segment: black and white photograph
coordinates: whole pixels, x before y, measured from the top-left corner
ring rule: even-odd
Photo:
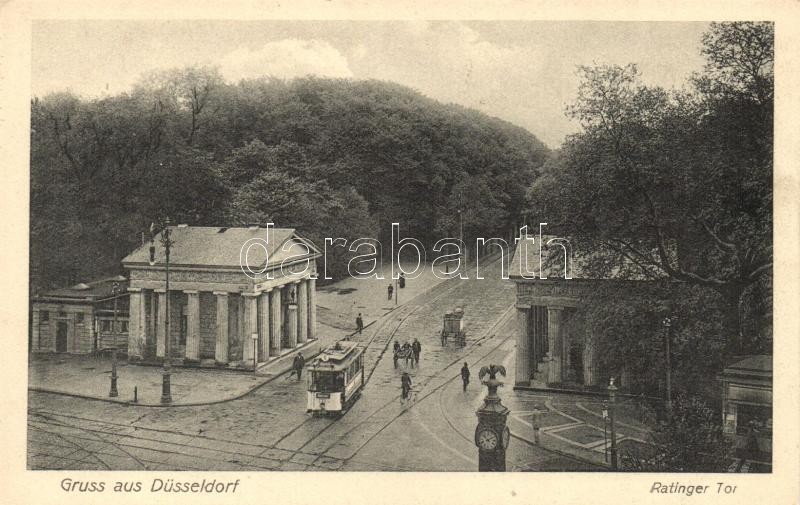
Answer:
[[[27,278],[27,324],[6,336],[27,344],[25,377],[6,386],[25,391],[24,470],[33,477],[57,476],[56,494],[110,498],[122,492],[162,500],[196,497],[233,498],[251,474],[288,472],[395,473],[544,473],[596,479],[602,473],[639,474],[642,499],[735,499],[738,474],[773,474],[774,434],[798,429],[772,421],[783,398],[772,393],[783,341],[797,338],[777,330],[777,303],[797,308],[797,298],[775,297],[775,197],[776,66],[791,48],[776,44],[776,18],[731,18],[721,15],[700,21],[643,20],[431,19],[292,19],[44,17],[30,20],[30,87],[15,91],[29,102],[28,122],[15,125],[29,146],[18,192],[27,205],[23,273]],[[796,167],[782,170],[794,189]]]

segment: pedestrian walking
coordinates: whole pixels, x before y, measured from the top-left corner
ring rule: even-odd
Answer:
[[[356,325],[358,333],[361,334],[364,326],[363,323],[362,315],[363,314],[359,313],[356,319]]]
[[[400,349],[400,345],[398,341],[395,341],[393,345],[393,359],[394,367],[396,370],[397,366],[399,357]]]
[[[414,362],[418,365],[421,352],[421,343],[415,338],[412,344],[412,349],[414,357]]]
[[[403,372],[401,379],[401,403],[404,403],[408,398],[412,387],[412,383],[411,378],[407,372]]]
[[[413,363],[414,365],[413,356],[413,350],[410,344],[406,341],[403,345],[401,350],[402,354],[405,358],[405,366],[408,367],[410,362],[413,369]]]
[[[394,289],[393,284],[389,284],[387,288],[388,298],[388,300],[392,300],[392,297]]]
[[[405,287],[406,280],[403,273],[401,273],[399,274],[398,285],[400,289],[401,289]]]
[[[302,370],[305,364],[305,360],[301,353],[299,353],[293,358],[292,368],[292,372],[290,373],[290,377],[295,374],[296,374],[298,381],[301,380]]]
[[[468,366],[466,362],[464,362],[463,366],[461,369],[461,375],[463,387],[463,391],[466,392],[469,383],[470,373]]]

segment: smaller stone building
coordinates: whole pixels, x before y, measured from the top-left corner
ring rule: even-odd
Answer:
[[[509,279],[516,284],[517,338],[515,369],[515,386],[554,385],[570,387],[586,387],[606,385],[609,378],[607,371],[600,369],[598,356],[602,349],[597,349],[597,342],[588,330],[579,325],[569,324],[581,303],[581,299],[600,283],[641,281],[642,279],[619,280],[614,278],[599,278],[587,275],[580,263],[570,256],[567,270],[569,278],[565,278],[565,251],[566,241],[553,236],[537,236],[533,241],[527,240],[518,243],[509,267]],[[617,377],[617,385],[624,387],[631,381],[626,370],[622,370]]]
[[[117,276],[49,291],[34,297],[31,304],[31,322],[30,349],[34,352],[52,352],[78,354],[86,354],[113,348],[127,349],[128,333],[128,281],[125,277]],[[115,308],[117,324],[114,328]]]

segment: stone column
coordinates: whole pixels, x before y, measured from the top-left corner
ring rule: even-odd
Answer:
[[[149,345],[152,346],[152,342],[155,340],[157,332],[157,310],[156,293],[152,290],[148,290],[149,306],[149,313],[150,319],[148,325],[147,333]]]
[[[187,327],[185,356],[186,360],[199,361],[200,357],[200,339],[199,294],[197,290],[185,290],[184,292],[187,296]]]
[[[286,306],[287,312],[286,320],[287,332],[287,343],[289,348],[293,348],[297,346],[298,325],[297,322],[297,304],[295,298],[295,303],[291,303],[292,299],[291,294],[291,285],[288,292],[289,302]]]
[[[308,339],[316,339],[316,304],[315,283],[315,279],[312,278],[307,280],[308,314]]]
[[[227,292],[214,292],[217,301],[216,320],[216,332],[215,355],[215,361],[219,364],[223,364],[227,365],[228,361],[228,308],[229,298]]]
[[[243,293],[244,309],[244,324],[241,334],[243,350],[242,356],[242,360],[245,366],[252,366],[255,357],[254,353],[257,345],[253,343],[252,335],[258,331],[257,325],[258,321],[257,303],[258,299],[256,293]]]
[[[281,288],[279,287],[272,290],[270,298],[271,298],[271,304],[272,314],[271,323],[272,327],[271,336],[271,347],[276,350],[276,355],[279,356],[282,348],[282,334],[281,330],[282,316],[281,293]]]
[[[548,383],[553,383],[562,382],[563,378],[562,375],[563,345],[561,337],[561,325],[562,307],[548,307],[548,332],[549,352],[550,356],[549,367]]]
[[[165,347],[166,343],[165,332],[166,331],[165,324],[167,315],[166,312],[166,292],[162,289],[156,290],[158,301],[157,326],[156,329],[156,355],[161,358],[165,357]]]
[[[128,360],[140,360],[144,355],[144,347],[145,349],[144,334],[145,328],[142,324],[142,320],[144,313],[143,294],[139,288],[128,288],[129,293],[129,316],[128,339]]]
[[[306,342],[308,338],[308,314],[307,285],[305,280],[301,280],[297,285],[297,317],[298,321],[297,338],[299,344],[302,344]]]
[[[258,360],[262,362],[266,362],[270,355],[270,307],[269,300],[270,296],[269,291],[262,292],[258,299],[258,310],[260,322],[259,326],[260,330],[259,335],[259,355]]]
[[[515,385],[529,386],[530,382],[530,377],[531,373],[530,366],[530,353],[529,316],[529,309],[521,307],[517,307],[517,346],[515,360]]]

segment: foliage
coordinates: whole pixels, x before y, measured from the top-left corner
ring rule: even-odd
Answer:
[[[463,209],[467,241],[478,235],[505,236],[525,205],[525,191],[550,151],[524,129],[471,110],[436,102],[394,83],[310,78],[287,81],[265,78],[225,84],[215,67],[191,67],[149,73],[128,93],[88,100],[64,92],[34,99],[31,105],[31,290],[73,283],[120,270],[119,261],[141,241],[141,232],[161,216],[195,225],[227,225],[273,220],[277,226],[292,227],[321,245],[324,237],[373,237],[388,245],[392,221],[401,223],[401,235],[415,237],[428,246],[444,236],[458,233],[458,210]],[[347,254],[335,249],[331,271],[341,273]]]
[[[693,77],[689,91],[668,91],[641,83],[635,65],[580,67],[582,79],[576,102],[567,111],[583,125],[583,131],[568,139],[530,190],[531,214],[547,222],[562,235],[570,238],[577,255],[584,258],[586,276],[646,279],[668,278],[715,291],[721,298],[727,354],[755,352],[766,347],[759,329],[745,339],[743,332],[750,309],[743,305],[772,272],[772,25],[768,23],[713,23],[701,49],[708,62],[704,77]]]
[[[624,369],[629,377],[635,377],[635,382],[623,385],[632,392],[663,398],[666,367],[666,339],[670,338],[671,373],[673,389],[712,399],[719,385],[709,378],[709,370],[720,369],[725,337],[721,306],[723,302],[718,294],[711,289],[685,283],[665,280],[651,282],[597,283],[581,303],[575,315],[567,321],[570,331],[587,330],[596,338],[596,348],[604,350],[596,356],[596,366],[601,376],[621,376]],[[671,317],[669,331],[663,323],[665,317]]]
[[[733,442],[724,435],[718,413],[711,409],[700,399],[694,396],[678,395],[673,404],[673,410],[666,422],[658,425],[652,436],[654,448],[645,454],[632,452],[622,454],[621,460],[624,469],[631,471],[672,472],[725,472],[730,463],[733,452]]]

